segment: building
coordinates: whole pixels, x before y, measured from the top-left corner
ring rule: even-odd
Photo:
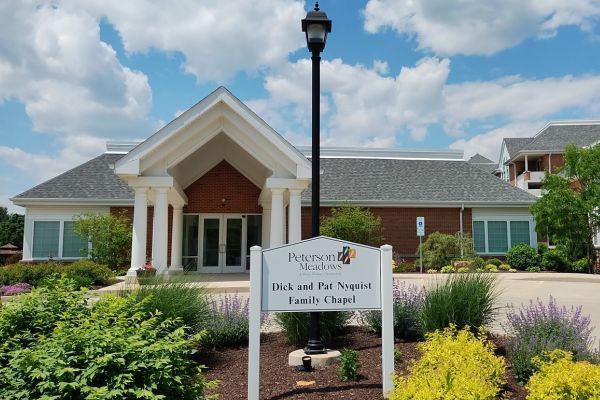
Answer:
[[[181,271],[185,269],[213,273],[246,271],[248,267],[249,247],[258,244],[268,248],[310,236],[310,149],[294,147],[227,90],[221,87],[141,143],[109,143],[105,153],[63,174],[14,197],[12,202],[26,208],[23,259],[28,260],[78,258],[80,248],[88,246],[73,234],[73,218],[84,212],[123,213],[131,218],[133,231],[131,273],[149,258],[159,270]],[[473,234],[476,250],[483,255],[503,255],[512,245],[522,242],[536,245],[534,220],[528,210],[535,197],[497,178],[489,172],[464,161],[462,151],[341,148],[322,149],[321,202],[323,215],[344,201],[367,207],[382,218],[385,239],[401,257],[414,257],[417,248],[416,217],[425,217],[427,234],[436,231],[448,233],[464,232]]]
[[[499,163],[502,171],[501,177],[506,181],[537,196],[541,196],[542,180],[546,172],[554,173],[564,165],[564,153],[567,145],[572,144],[579,147],[592,146],[600,141],[600,121],[582,121],[578,122],[550,122],[532,138],[505,138],[502,144]]]

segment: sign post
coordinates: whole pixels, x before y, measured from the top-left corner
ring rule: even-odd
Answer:
[[[249,344],[248,363],[248,400],[259,400],[260,332],[260,312],[311,312],[349,310],[382,310],[382,366],[383,394],[388,398],[393,388],[394,361],[393,356],[394,345],[393,330],[392,268],[392,246],[386,245],[377,248],[331,238],[321,236],[314,238],[265,250],[257,246],[251,247],[250,266]]]
[[[417,223],[417,236],[419,237],[419,241],[420,263],[420,273],[423,273],[422,249],[422,238],[425,234],[425,221],[424,217],[417,217],[416,221]]]

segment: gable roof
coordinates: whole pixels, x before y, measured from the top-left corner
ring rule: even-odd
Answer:
[[[531,142],[532,138],[503,138],[510,159],[514,156],[530,142]]]
[[[335,204],[345,200],[367,205],[381,203],[395,204],[410,203],[426,204],[439,203],[494,205],[509,206],[519,204],[523,205],[536,202],[536,197],[464,161],[380,159],[339,158],[324,158],[320,160],[323,173],[321,177],[321,202]],[[302,199],[310,202],[310,190],[303,192]]]
[[[67,201],[80,200],[87,201],[110,200],[116,203],[120,200],[129,200],[134,198],[134,191],[114,173],[113,167],[115,162],[122,158],[125,154],[113,154],[105,153],[54,178],[40,184],[10,199],[16,204],[20,204],[24,199],[54,199]]]
[[[478,153],[477,153],[466,162],[486,172],[491,174],[498,170],[498,164]]]
[[[580,123],[568,122],[551,122],[545,127],[526,145],[520,151],[544,151],[563,152],[568,144],[573,144],[578,147],[583,147],[593,145],[600,140],[600,123],[594,122],[584,122]],[[510,153],[511,157],[514,153]]]

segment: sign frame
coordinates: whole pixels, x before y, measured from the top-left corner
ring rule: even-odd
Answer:
[[[248,367],[248,400],[259,400],[260,364],[260,324],[262,308],[263,286],[262,274],[263,270],[263,249],[259,246],[252,246],[250,257],[250,289]],[[392,295],[393,278],[392,273],[392,246],[385,244],[378,249],[373,247],[371,249],[379,250],[380,286],[382,321],[382,372],[383,394],[385,398],[390,398],[393,389],[394,365],[393,300]],[[323,236],[308,240],[325,238],[353,245],[357,244]],[[275,247],[268,250],[275,250],[284,246],[294,246],[308,241],[302,241],[297,243]]]

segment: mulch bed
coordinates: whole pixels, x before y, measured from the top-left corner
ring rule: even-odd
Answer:
[[[297,348],[288,344],[282,333],[261,334],[260,398],[265,400],[292,399],[382,399],[381,339],[363,327],[349,327],[346,332],[335,340],[335,349],[349,348],[358,351],[361,365],[359,382],[342,382],[337,373],[337,365],[318,368],[315,372],[300,372],[288,365],[288,354]],[[204,372],[205,377],[210,380],[216,379],[222,381],[216,391],[222,400],[247,399],[247,347],[240,348],[217,350],[202,350],[200,358],[207,368]],[[402,352],[402,360],[395,363],[396,373],[406,375],[409,361],[420,357],[415,342],[408,342],[397,340],[394,347]],[[509,367],[507,371],[507,394],[509,399],[524,400],[527,393],[516,381]],[[500,346],[504,345],[502,338],[493,339]],[[498,354],[503,355],[503,348],[498,348]]]

